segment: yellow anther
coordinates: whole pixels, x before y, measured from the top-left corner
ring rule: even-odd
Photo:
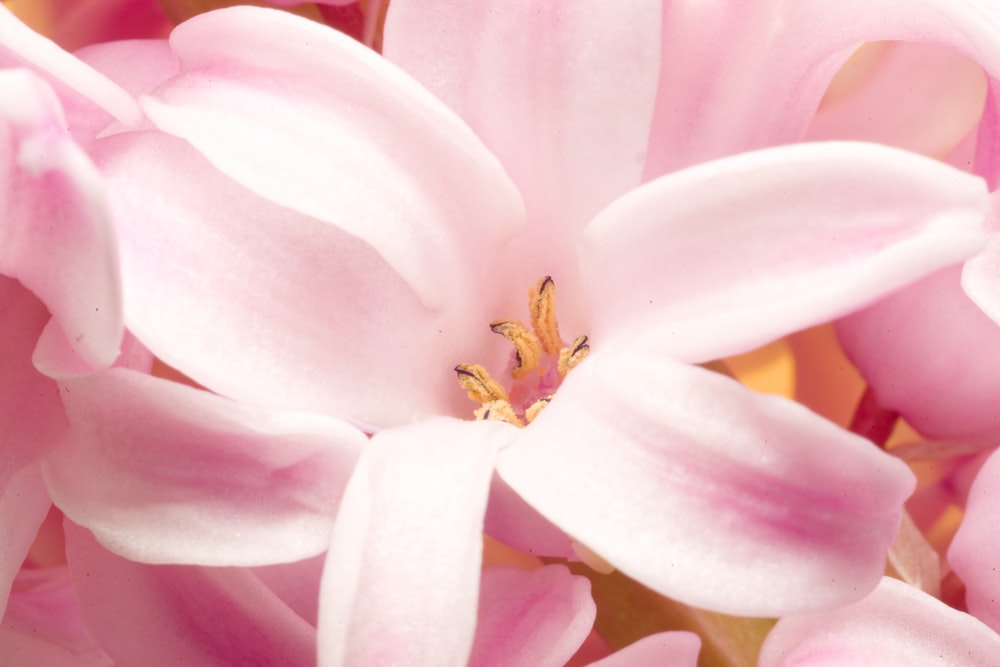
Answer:
[[[502,400],[497,400],[484,404],[473,413],[477,420],[487,420],[502,421],[518,427],[523,427],[524,423],[518,418],[509,402]]]
[[[491,402],[501,400],[509,403],[509,397],[505,389],[491,377],[483,366],[475,364],[460,364],[454,368],[461,386],[467,390],[469,398],[484,405]]]
[[[571,345],[560,350],[557,368],[560,375],[564,376],[584,359],[589,355],[588,336],[578,336]]]
[[[551,399],[551,396],[547,396],[536,401],[527,408],[525,412],[525,418],[528,423],[532,423],[539,413],[547,406]]]
[[[538,367],[541,359],[541,346],[537,336],[521,323],[516,321],[498,321],[490,325],[492,331],[501,334],[514,345],[516,354],[516,361],[511,373],[514,379],[520,379]]]
[[[545,276],[530,292],[530,305],[531,323],[544,351],[550,356],[557,356],[563,343],[559,333],[556,311],[556,291],[554,282],[550,276]]]

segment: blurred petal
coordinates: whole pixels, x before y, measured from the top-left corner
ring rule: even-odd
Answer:
[[[995,452],[983,466],[973,484],[969,495],[965,515],[947,553],[948,562],[966,585],[966,601],[969,611],[1000,633],[1000,530],[1000,457]]]
[[[675,631],[673,632],[663,632],[647,636],[603,659],[591,664],[591,667],[660,667],[666,665],[673,667],[697,667],[701,640],[695,633]]]
[[[34,464],[22,468],[13,474],[9,475],[0,488],[0,616],[7,604],[12,584],[34,541],[38,530],[50,507],[51,503],[40,473],[40,465]],[[2,640],[0,640],[0,655],[6,655],[2,650]]]
[[[684,0],[669,3],[663,17],[662,64],[647,170],[651,177],[699,162],[742,151],[801,140],[833,76],[855,48],[865,42],[883,40],[920,41],[950,47],[980,64],[992,77],[1000,75],[1000,56],[995,47],[1000,37],[995,7],[990,0],[850,0],[833,3],[822,0],[766,0],[733,7],[731,3]],[[981,139],[981,153],[994,150],[995,139],[987,127]]]
[[[35,71],[45,77],[62,92],[70,91],[81,98],[78,102],[87,101],[103,109],[111,116],[126,124],[137,123],[141,117],[141,112],[135,100],[109,79],[100,74],[50,40],[27,27],[4,6],[0,3],[0,66],[7,67],[31,66]],[[18,99],[5,92],[2,96],[7,99]]]
[[[80,599],[84,620],[100,645],[119,665],[215,667],[221,663],[237,665],[274,665],[307,667],[315,664],[315,629],[296,615],[247,569],[144,565],[128,561],[105,550],[87,530],[66,521],[67,554]]]
[[[465,119],[502,162],[519,187],[541,237],[532,240],[547,252],[556,241],[564,245],[600,209],[640,182],[656,90],[661,3],[647,0],[616,4],[597,0],[559,0],[542,3],[526,0],[463,1],[393,0],[385,26],[384,55],[414,76]]]
[[[828,608],[858,599],[877,584],[899,523],[902,504],[915,483],[907,467],[866,441],[842,430],[784,398],[757,395],[719,374],[654,356],[594,351],[567,379],[552,402],[498,459],[498,470],[505,480],[541,513],[627,575],[658,592],[685,603],[731,614],[765,616]]]
[[[17,278],[42,300],[64,331],[76,352],[94,366],[109,365],[117,355],[123,328],[117,250],[102,178],[86,155],[66,133],[60,105],[49,85],[26,70],[0,70],[0,98],[8,102],[0,105],[0,133],[12,147],[7,159],[0,161],[0,207],[4,223],[0,228],[0,273]]]
[[[1000,396],[1000,327],[985,315],[962,291],[960,281],[961,267],[955,266],[940,271],[888,296],[870,307],[837,321],[836,330],[843,349],[869,383],[879,406],[897,412],[925,437],[953,440],[983,448],[995,447],[1000,437],[1000,423],[997,419],[996,406]]]
[[[762,648],[758,667],[831,667],[845,665],[876,665],[888,667],[910,667],[914,665],[936,665],[989,667],[996,664],[996,658],[1000,653],[1000,637],[973,617],[952,608],[919,590],[895,579],[884,578],[876,590],[860,602],[826,613],[784,618],[778,621]]]
[[[156,0],[54,0],[52,9],[55,19],[51,33],[54,40],[64,48],[72,51],[93,43],[152,38],[167,36],[172,25]]]
[[[0,393],[0,431],[3,435],[0,451],[0,489],[6,483],[9,477],[26,464],[47,454],[67,425],[57,386],[54,381],[38,372],[32,363],[32,354],[45,325],[52,317],[42,303],[30,292],[15,280],[0,276]]]
[[[616,201],[588,226],[581,264],[591,291],[591,347],[647,344],[687,361],[704,361],[751,349],[778,336],[844,314],[942,266],[962,260],[980,248],[985,237],[982,227],[990,204],[982,181],[933,160],[877,145],[854,143],[821,143],[772,149],[721,160],[661,178]]]
[[[590,596],[590,585],[586,578],[573,575],[563,565],[550,565],[528,572],[514,568],[491,568],[483,571],[480,589],[478,622],[469,665],[476,667],[519,665],[562,667],[577,650],[589,634],[596,614],[596,607]]]
[[[575,558],[575,553],[568,537],[564,532],[538,513],[531,505],[527,503],[498,475],[494,473],[485,518],[485,532],[502,543],[519,551],[536,556]]]
[[[490,296],[476,295],[469,282],[459,280],[456,286],[464,291],[439,311],[425,309],[402,278],[368,246],[326,222],[310,218],[260,198],[221,175],[185,142],[156,133],[111,136],[101,142],[97,159],[108,179],[113,208],[120,227],[127,325],[158,357],[208,388],[234,398],[279,409],[305,410],[345,417],[378,426],[408,421],[422,414],[467,409],[467,400],[456,388],[452,366],[474,357],[490,315],[483,310]]]
[[[181,75],[141,103],[156,126],[193,144],[215,167],[246,188],[275,203],[334,226],[365,241],[400,274],[428,308],[440,308],[459,290],[457,283],[488,275],[490,250],[509,238],[520,221],[520,198],[497,161],[442,103],[374,52],[329,28],[284,12],[248,7],[236,7],[200,15],[176,28],[169,44],[181,61]],[[461,255],[475,248],[485,249],[474,260]]]
[[[340,421],[309,414],[270,412],[240,405],[206,392],[124,369],[113,369],[99,374],[62,379],[63,399],[74,430],[74,440],[46,460],[46,479],[55,502],[70,518],[88,527],[107,548],[136,561],[163,563],[192,563],[208,565],[255,565],[295,560],[315,555],[326,549],[337,506],[355,459],[366,441],[365,435]]]
[[[0,652],[6,665],[29,665],[33,667],[114,667],[115,663],[97,644],[84,623],[75,586],[65,567],[36,570],[22,570],[17,582],[19,590],[11,596],[10,603],[0,625]]]
[[[513,437],[516,429],[500,422],[468,422],[440,418],[405,427],[378,432],[365,448],[346,491],[338,516],[321,586],[319,629],[320,666],[389,664],[443,667],[466,664],[473,641],[482,552],[483,519],[496,451]]]
[[[1000,190],[991,195],[994,212],[989,224],[989,231],[986,245],[981,252],[967,261],[964,265],[961,278],[961,285],[967,296],[988,316],[996,323],[1000,325]]]

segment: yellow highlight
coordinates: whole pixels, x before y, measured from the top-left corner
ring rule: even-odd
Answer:
[[[725,364],[731,372],[742,384],[760,393],[781,395],[791,399],[795,396],[795,364],[791,346],[784,338],[750,352],[725,359]]]

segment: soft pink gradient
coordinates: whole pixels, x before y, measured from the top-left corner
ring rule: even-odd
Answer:
[[[780,620],[762,646],[758,667],[834,667],[844,665],[868,665],[909,667],[913,665],[950,665],[965,667],[987,667],[994,665],[1000,652],[1000,636],[970,615],[957,611],[921,591],[895,579],[884,578],[876,589],[863,600],[840,609],[820,614],[787,617]]]

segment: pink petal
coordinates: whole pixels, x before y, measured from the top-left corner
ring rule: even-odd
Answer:
[[[524,553],[539,556],[570,558],[577,558],[569,539],[562,530],[555,526],[521,498],[499,475],[494,474],[485,516],[485,532],[502,543]]]
[[[468,282],[457,280],[456,289],[465,289],[439,311],[425,308],[403,279],[368,246],[328,223],[301,215],[258,197],[223,176],[185,142],[162,135],[147,133],[109,137],[99,145],[98,161],[108,178],[113,207],[120,226],[127,324],[159,358],[208,388],[234,398],[279,409],[305,410],[347,417],[376,427],[408,421],[422,414],[468,410],[468,401],[456,387],[453,366],[480,357],[484,334],[491,294],[475,294]],[[156,208],[148,205],[150,196],[158,201]]]
[[[781,619],[766,639],[760,654],[758,667],[839,667],[843,665],[868,665],[910,667],[914,665],[993,666],[1000,651],[1000,637],[974,618],[950,607],[917,589],[895,579],[884,578],[875,591],[859,602],[830,612]]]
[[[468,422],[440,418],[378,432],[366,446],[349,484],[338,514],[321,588],[319,627],[319,664],[323,667],[338,665],[465,665],[473,640],[482,549],[483,518],[496,451],[516,433],[514,428],[500,422]]]
[[[286,605],[311,625],[317,626],[320,581],[326,557],[324,553],[311,558],[294,562],[255,567],[253,569],[255,576],[271,589]]]
[[[989,222],[989,231],[986,245],[981,252],[967,261],[964,265],[961,277],[961,285],[967,296],[988,316],[995,322],[1000,324],[1000,263],[1000,190],[992,194],[994,213]]]
[[[40,465],[34,464],[23,467],[12,474],[7,474],[3,484],[0,488],[0,615],[6,606],[13,582],[33,543],[39,528],[51,505],[41,474]],[[4,654],[0,643],[0,656]]]
[[[812,120],[807,135],[810,141],[841,139],[873,141],[940,158],[949,154],[980,120],[986,89],[982,67],[951,49],[939,45],[898,42],[883,44],[870,77],[844,97],[823,105]]]
[[[529,572],[513,568],[490,568],[483,572],[480,590],[478,622],[469,665],[477,667],[521,665],[562,667],[588,636],[596,615],[596,607],[590,595],[590,583],[586,578],[572,575],[564,565],[550,565]]]
[[[52,454],[46,462],[46,479],[55,503],[72,519],[88,527],[107,548],[131,559],[145,562],[217,565],[255,565],[295,560],[315,555],[326,549],[338,503],[356,457],[366,440],[365,435],[340,421],[308,414],[272,412],[244,406],[199,390],[124,369],[113,369],[95,375],[62,378],[63,399],[75,433],[71,443]]]
[[[823,143],[771,149],[721,160],[661,178],[616,201],[588,226],[581,261],[585,280],[591,288],[591,346],[633,346],[647,344],[687,361],[703,361],[745,351],[782,335],[842,315],[942,266],[964,259],[982,246],[988,201],[982,181],[930,159],[873,144]]]
[[[699,162],[747,150],[801,140],[830,80],[854,48],[867,41],[893,40],[928,42],[950,47],[982,65],[993,76],[1000,75],[1000,56],[994,47],[1000,37],[997,22],[989,17],[994,6],[982,0],[854,0],[832,3],[821,0],[769,0],[732,7],[729,3],[672,2],[664,13],[659,94],[650,145],[647,174],[654,176]],[[985,133],[981,141],[986,151],[993,141]]]
[[[264,198],[337,227],[371,245],[404,279],[428,308],[439,308],[461,290],[456,284],[490,275],[487,249],[507,240],[521,221],[520,198],[495,159],[443,104],[368,48],[328,28],[291,14],[248,7],[237,7],[198,16],[175,29],[169,43],[181,62],[181,75],[141,104],[158,128],[189,141],[221,172]],[[461,253],[483,248],[474,261]]]
[[[949,563],[966,585],[966,601],[969,611],[994,629],[1000,632],[1000,575],[997,564],[1000,559],[1000,509],[997,504],[1000,497],[1000,457],[993,453],[981,469],[972,486],[963,520],[952,542],[947,555]]]
[[[28,665],[35,667],[114,667],[114,662],[97,644],[84,623],[74,585],[66,567],[22,571],[17,583],[20,590],[11,596],[10,603],[0,625],[0,652],[6,665]]]
[[[702,640],[695,634],[690,632],[674,631],[672,632],[663,632],[647,636],[603,659],[593,663],[589,667],[659,667],[665,665],[673,667],[696,667]]]
[[[384,54],[414,76],[464,118],[503,163],[524,196],[530,217],[538,223],[524,246],[520,261],[544,263],[546,254],[567,247],[584,223],[610,202],[640,182],[656,90],[661,3],[647,0],[619,3],[590,0],[536,2],[529,0],[484,2],[408,0],[393,0],[385,25]],[[553,269],[544,265],[527,267],[531,278]]]
[[[25,465],[46,455],[67,425],[57,386],[54,381],[38,372],[32,363],[32,353],[45,326],[51,317],[44,305],[30,292],[15,280],[0,276],[0,348],[3,352],[0,356],[0,431],[3,435],[3,463],[0,467],[0,489],[7,481],[9,476]]]
[[[27,27],[4,6],[0,3],[0,66],[9,67],[29,66],[47,79],[61,91],[80,98],[73,103],[91,103],[103,109],[111,116],[126,124],[136,124],[141,118],[141,112],[135,100],[115,84],[46,38]],[[17,99],[8,93],[4,93],[4,98]]]
[[[836,327],[841,346],[872,387],[878,404],[888,410],[897,412],[925,437],[957,441],[981,448],[995,448],[1000,431],[995,412],[1000,395],[1000,328],[967,297],[960,285],[961,266],[954,266],[940,271],[838,322]]]
[[[128,561],[105,550],[87,531],[66,521],[67,554],[80,599],[84,620],[102,648],[120,665],[184,665],[188,667],[213,667],[219,664],[305,666],[315,665],[315,629],[292,612],[247,569],[144,565]]]
[[[54,0],[52,10],[54,21],[52,28],[53,39],[67,50],[74,50],[89,44],[119,40],[129,40],[166,37],[172,25],[157,0]]]
[[[656,356],[596,351],[568,377],[551,403],[498,460],[498,470],[507,482],[542,514],[627,575],[658,592],[688,604],[732,614],[768,616],[827,608],[859,599],[877,583],[899,523],[903,501],[913,489],[914,479],[906,465],[786,399],[755,394],[723,376]]]
[[[62,128],[64,123],[58,100],[49,86],[27,70],[1,70],[0,75],[0,96],[18,102],[0,108],[0,129],[12,144],[7,159],[0,162],[0,205],[5,223],[0,228],[0,273],[16,278],[33,291],[53,314],[77,353],[95,366],[109,365],[117,355],[123,329],[117,251],[102,179],[86,155]]]

